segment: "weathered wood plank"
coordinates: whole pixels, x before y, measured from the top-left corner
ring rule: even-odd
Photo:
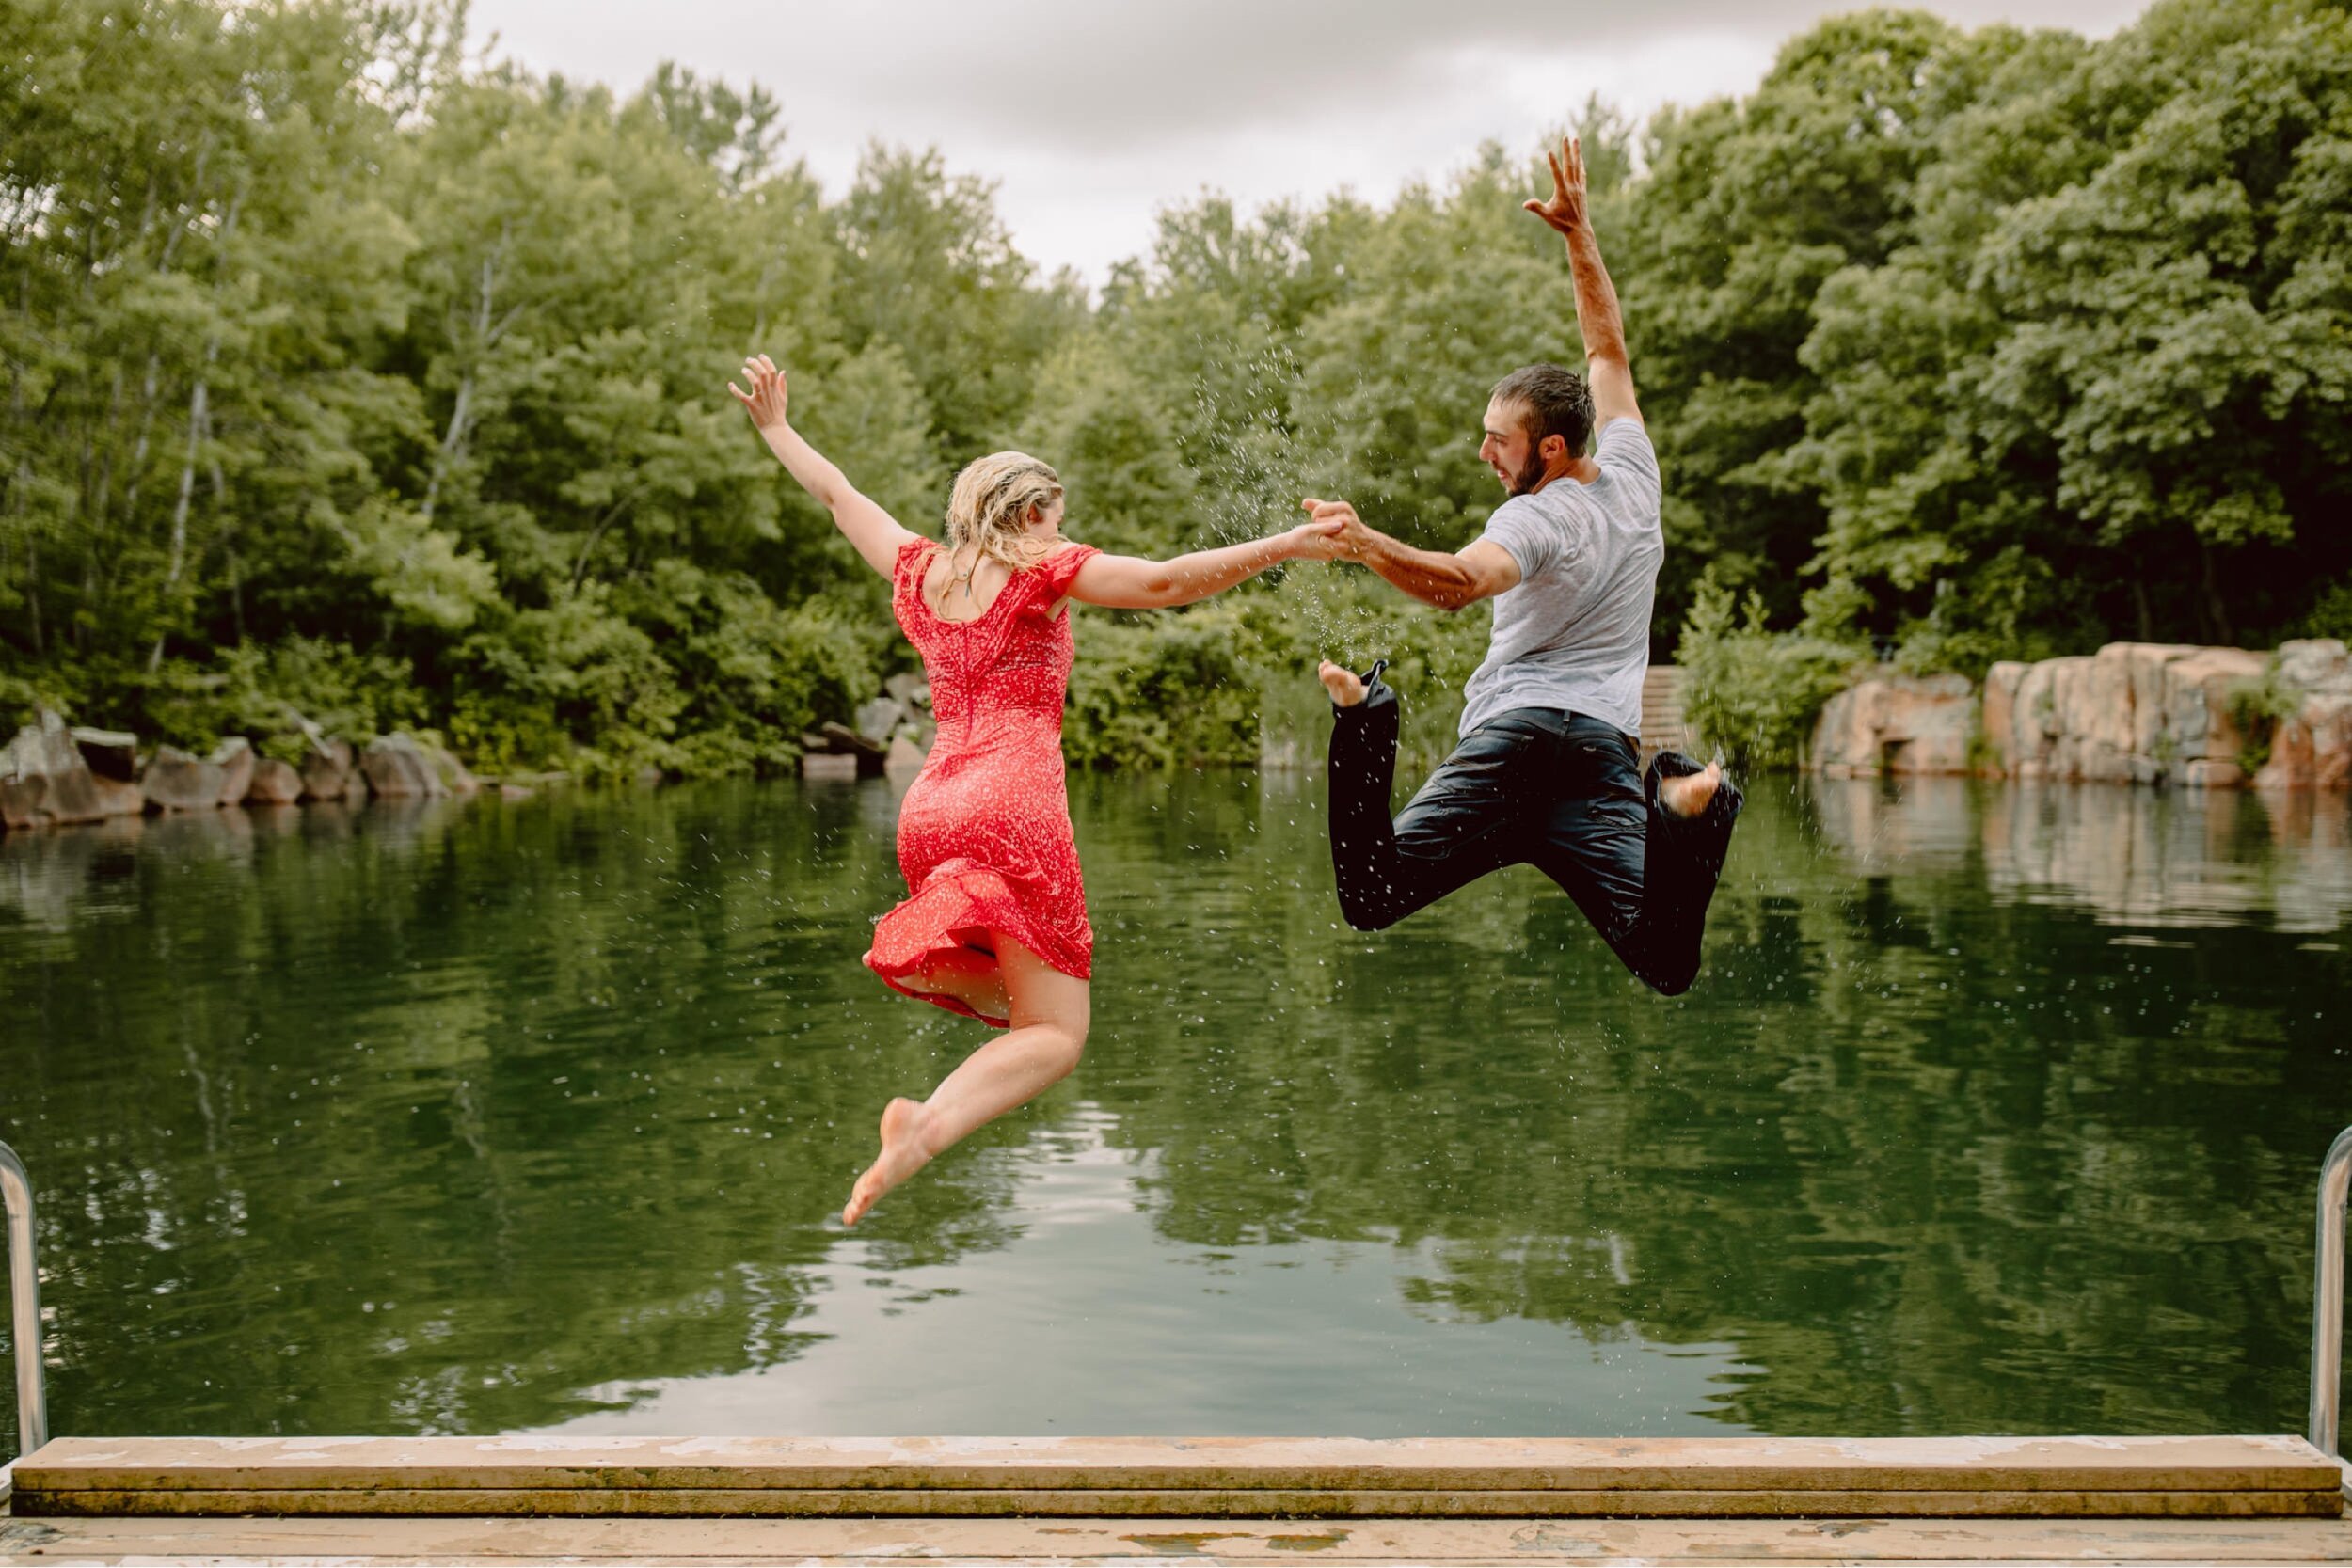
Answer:
[[[1209,1560],[1490,1561],[2024,1562],[2050,1561],[2352,1563],[2352,1523],[2291,1522],[1860,1521],[1391,1521],[1303,1526],[1177,1519],[1127,1525],[1073,1520],[814,1520],[417,1519],[373,1520],[108,1518],[0,1522],[0,1562],[268,1559],[504,1563],[562,1560],[701,1563],[711,1561],[875,1561],[905,1558],[1039,1560],[1182,1556]]]
[[[2333,1518],[2343,1512],[2337,1490],[2219,1492],[1898,1491],[1568,1490],[1382,1490],[904,1489],[581,1487],[552,1488],[84,1489],[42,1492],[20,1486],[14,1507],[24,1517],[110,1514],[516,1515],[626,1515],[688,1517],[879,1516],[1015,1516],[1339,1519],[1405,1517],[1820,1517]]]
[[[1164,1490],[1692,1491],[2312,1492],[2339,1485],[2339,1468],[2301,1438],[2278,1436],[1887,1439],[1440,1439],[562,1438],[507,1436],[480,1438],[59,1438],[17,1464],[15,1481],[21,1493],[150,1489],[711,1489]]]

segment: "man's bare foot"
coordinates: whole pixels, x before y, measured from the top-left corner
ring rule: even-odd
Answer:
[[[1353,672],[1326,659],[1319,664],[1318,677],[1326,687],[1333,703],[1342,707],[1353,706],[1364,701],[1367,688]]]
[[[1721,764],[1710,762],[1701,772],[1661,780],[1659,786],[1661,800],[1670,813],[1681,817],[1695,817],[1707,810],[1722,782]]]
[[[892,1099],[881,1118],[882,1153],[857,1180],[842,1216],[845,1225],[854,1227],[882,1196],[920,1170],[932,1157],[923,1136],[929,1110],[923,1102],[904,1098]]]

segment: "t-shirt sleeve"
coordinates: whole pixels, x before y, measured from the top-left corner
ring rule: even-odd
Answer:
[[[1595,450],[1595,460],[1603,472],[1627,487],[1629,495],[1639,501],[1642,509],[1655,517],[1661,504],[1662,489],[1654,448],[1643,423],[1635,418],[1618,418],[1601,429]]]
[[[1512,556],[1524,581],[1557,562],[1564,544],[1561,528],[1527,497],[1515,496],[1505,500],[1489,517],[1480,541],[1497,543]]]

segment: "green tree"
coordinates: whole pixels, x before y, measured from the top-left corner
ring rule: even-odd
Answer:
[[[1703,571],[1741,593],[1754,587],[1781,622],[1797,613],[1799,579],[1823,524],[1819,495],[1789,479],[1776,458],[1804,434],[1805,404],[1819,388],[1801,359],[1818,292],[1842,266],[1880,261],[1901,238],[1913,209],[1913,187],[1941,125],[1979,67],[1967,36],[1921,12],[1866,11],[1826,23],[1787,44],[1753,96],[1661,113],[1646,131],[1644,175],[1620,206],[1597,214],[1625,301],[1629,342],[1645,413],[1667,470],[1669,555],[1661,593],[1664,619],[1676,620]]]
[[[1975,671],[1993,658],[2079,650],[2113,635],[2225,641],[2276,633],[2308,608],[2314,586],[2352,566],[2352,540],[2316,524],[2344,505],[2347,392],[2344,182],[2352,31],[2340,8],[2171,0],[2105,45],[2057,35],[1979,34],[1979,49],[2001,59],[1974,103],[1946,122],[1932,172],[1920,180],[1915,239],[1882,262],[1840,272],[1822,292],[1803,359],[1820,382],[1786,471],[1827,502],[1816,569],[1843,585],[1834,617],[1902,638],[1916,658]]]

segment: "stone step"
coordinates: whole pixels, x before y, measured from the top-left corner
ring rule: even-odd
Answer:
[[[1669,749],[1690,751],[1695,740],[1684,716],[1685,673],[1677,665],[1651,665],[1645,672],[1643,689],[1641,739],[1645,750]]]

